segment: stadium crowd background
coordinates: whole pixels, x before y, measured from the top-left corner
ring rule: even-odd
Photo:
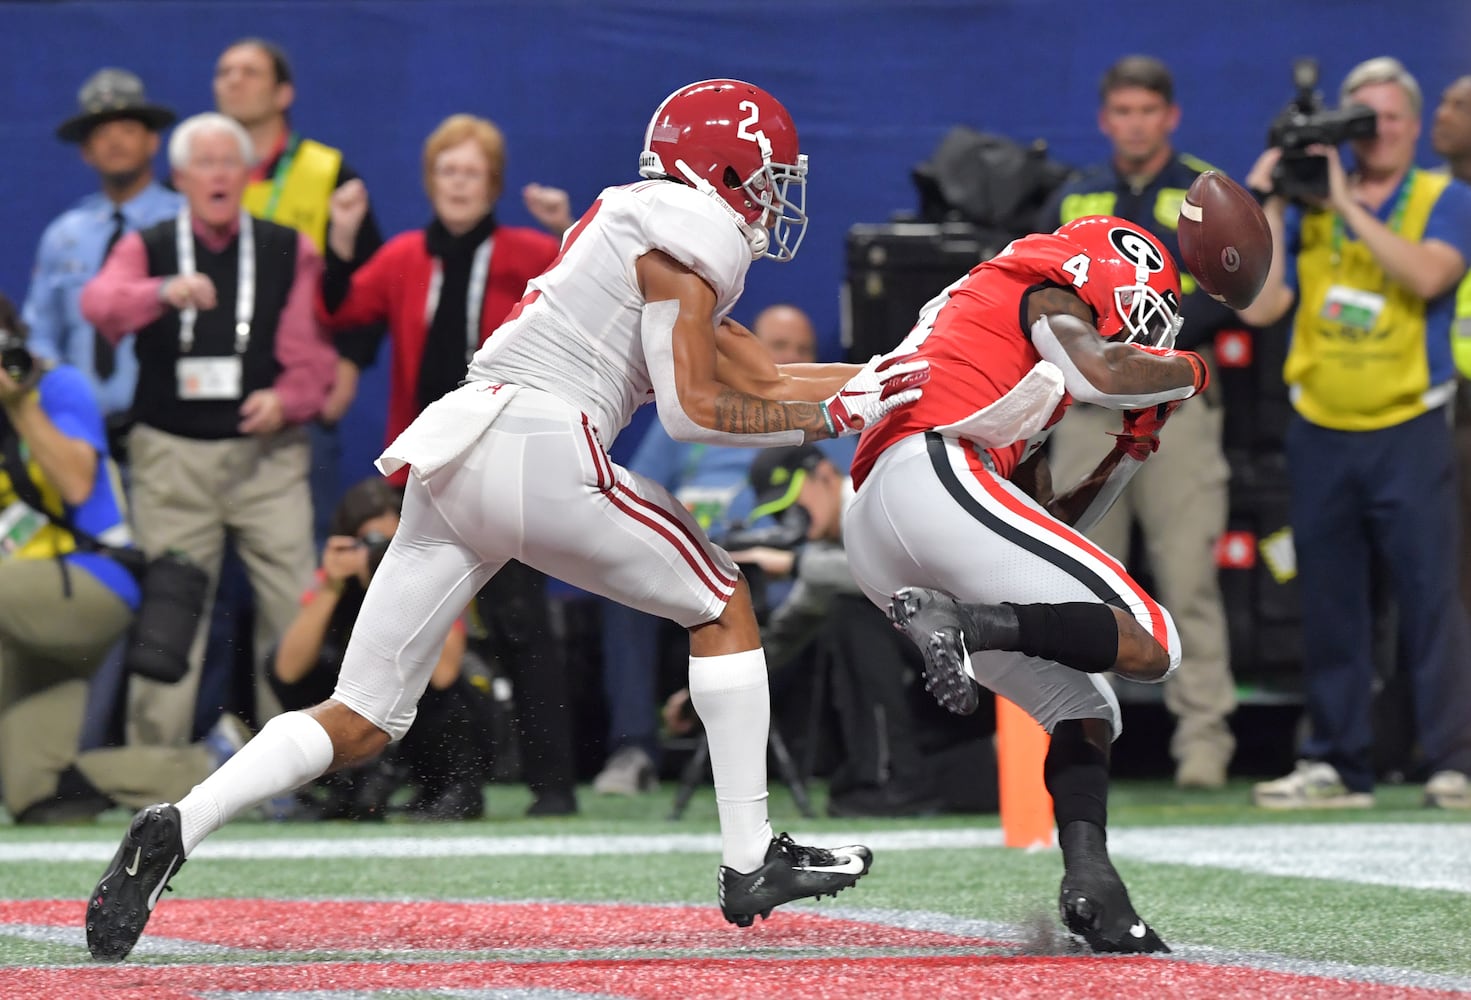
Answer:
[[[516,193],[533,180],[569,190],[575,215],[607,184],[633,180],[647,111],[681,82],[727,75],[755,81],[788,105],[811,160],[810,228],[798,261],[752,268],[745,303],[795,302],[814,318],[822,358],[837,358],[844,233],[855,222],[881,222],[918,204],[909,173],[958,122],[1025,141],[1045,137],[1056,159],[1076,165],[1099,160],[1107,147],[1096,131],[1097,80],[1109,63],[1128,52],[1152,52],[1173,66],[1183,116],[1174,144],[1240,177],[1262,149],[1268,124],[1292,96],[1291,61],[1306,54],[1318,57],[1328,100],[1350,66],[1373,55],[1396,54],[1419,79],[1429,100],[1466,69],[1471,7],[1457,0],[1420,0],[1398,5],[1336,0],[1251,1],[1213,7],[1001,0],[751,2],[734,7],[703,2],[542,0],[493,2],[339,0],[118,2],[8,3],[0,16],[0,77],[7,100],[0,110],[0,187],[8,238],[0,244],[0,284],[17,302],[23,297],[38,237],[48,221],[95,186],[95,175],[53,135],[57,123],[74,114],[80,83],[101,66],[126,67],[144,78],[150,99],[186,115],[212,109],[210,83],[219,51],[236,38],[256,34],[278,41],[292,56],[297,95],[291,119],[304,134],[338,147],[367,182],[385,235],[422,225],[429,216],[419,173],[422,141],[447,114],[464,111],[491,118],[506,134],[509,157],[500,215],[504,224],[532,225]],[[386,373],[382,365],[367,372],[343,433],[345,471],[366,474],[381,445]],[[638,441],[635,427],[620,438],[613,457],[625,460]],[[1434,163],[1426,128],[1420,162]]]

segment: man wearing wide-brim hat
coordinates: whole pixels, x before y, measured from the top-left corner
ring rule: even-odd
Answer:
[[[152,169],[162,131],[177,119],[172,109],[150,102],[139,77],[125,69],[103,68],[87,79],[78,93],[78,111],[55,129],[60,140],[80,146],[82,159],[97,172],[102,187],[56,218],[43,233],[23,314],[30,329],[29,346],[36,355],[67,363],[88,374],[114,439],[120,440],[133,399],[137,368],[131,337],[114,348],[83,321],[77,300],[83,286],[96,273],[111,247],[124,233],[146,228],[179,213],[180,197],[157,182]]]

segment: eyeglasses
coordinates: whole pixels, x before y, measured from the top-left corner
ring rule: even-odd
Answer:
[[[244,169],[245,165],[243,159],[236,157],[195,157],[189,161],[188,165],[190,169],[205,171],[210,171],[219,169],[230,170]]]
[[[436,179],[445,180],[463,179],[471,181],[486,180],[489,176],[489,172],[483,168],[465,167],[454,165],[436,165],[433,169],[432,174]]]

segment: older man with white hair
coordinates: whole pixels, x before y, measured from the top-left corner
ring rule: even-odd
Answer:
[[[263,654],[291,620],[298,596],[313,571],[307,437],[302,425],[317,416],[332,384],[336,353],[314,319],[312,305],[322,260],[308,238],[285,226],[252,218],[241,206],[255,152],[247,132],[235,121],[218,113],[196,115],[177,127],[168,146],[174,181],[186,202],[176,218],[123,238],[80,299],[85,318],[113,340],[135,330],[139,375],[130,451],[133,465],[133,517],[138,544],[151,556],[177,549],[210,571],[213,591],[228,530],[242,555],[257,602],[256,651]],[[187,677],[170,686],[134,677],[129,702],[129,741],[150,744],[183,744],[189,741],[206,629],[198,627]],[[274,703],[257,662],[257,714],[269,716]]]

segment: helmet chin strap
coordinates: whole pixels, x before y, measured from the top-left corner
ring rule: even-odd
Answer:
[[[730,216],[739,228],[751,248],[753,261],[765,256],[769,243],[769,234],[764,227],[750,225],[720,194],[714,187],[681,159],[676,159],[675,169],[697,190],[713,198]]]

